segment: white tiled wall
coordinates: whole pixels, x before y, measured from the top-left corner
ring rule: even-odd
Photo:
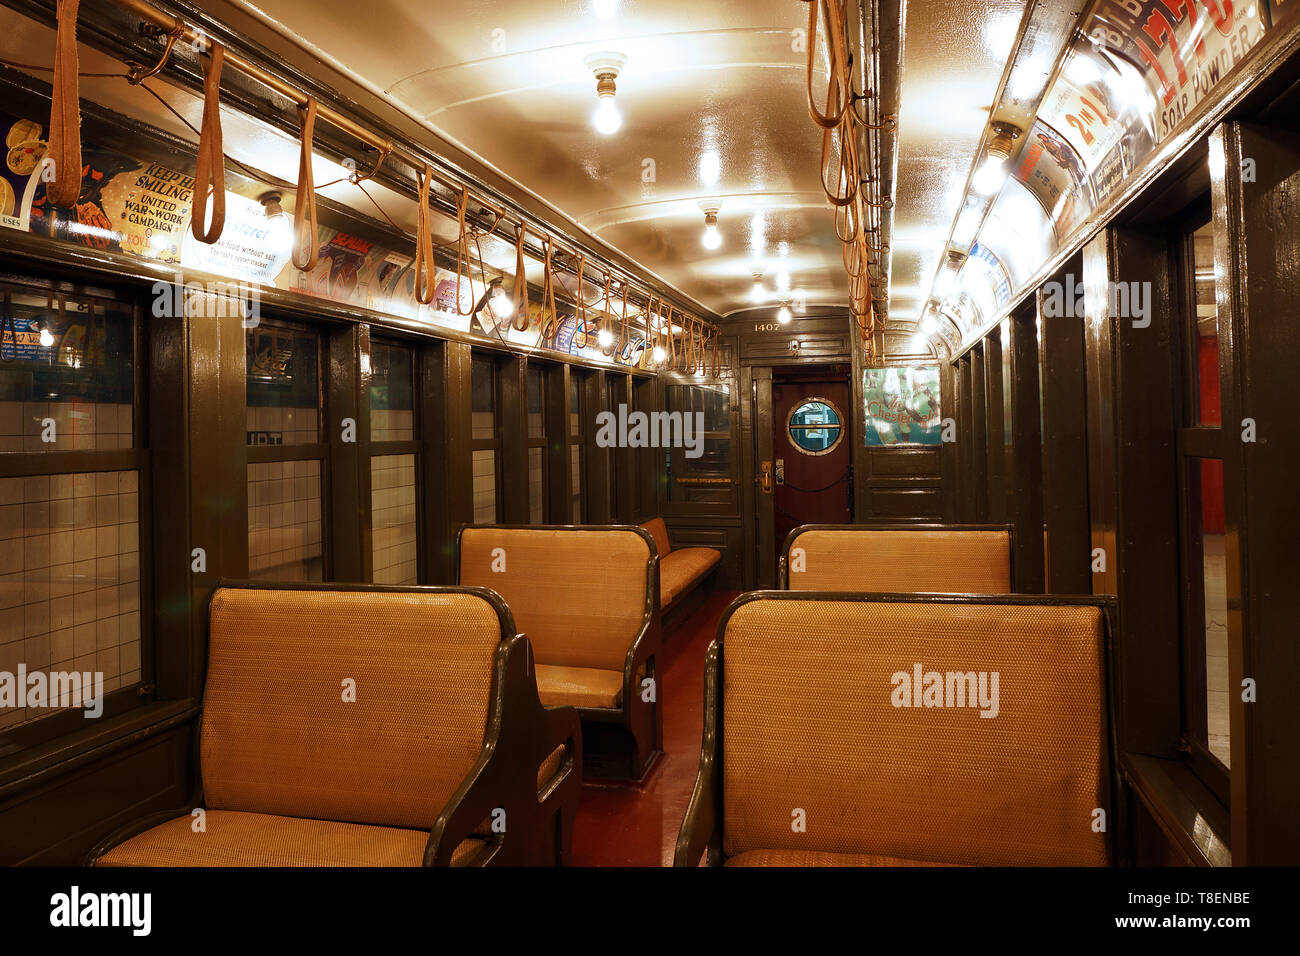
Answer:
[[[21,662],[30,670],[103,672],[105,692],[121,689],[141,680],[140,570],[138,474],[133,470],[0,479],[0,670],[14,673]],[[0,710],[0,729],[49,714],[50,711]]]
[[[413,410],[371,409],[371,440],[376,442],[385,441],[404,441],[413,439]]]
[[[496,521],[496,493],[495,450],[475,450],[472,454],[474,524],[492,523]]]
[[[371,467],[373,582],[379,584],[418,584],[415,467],[415,455],[372,456]]]
[[[272,440],[265,444],[305,444],[319,441],[317,409],[313,407],[301,408],[290,408],[263,406],[249,406],[246,410],[246,428],[248,432],[268,433],[272,436],[280,436],[280,442]],[[250,438],[248,444],[262,444],[263,442]]]
[[[33,452],[83,450],[107,450],[132,447],[132,405],[70,401],[38,402],[0,401],[0,452]],[[52,442],[43,441],[47,419],[53,419]]]
[[[472,412],[472,439],[493,439],[495,435],[495,414],[491,412]]]
[[[320,464],[318,460],[248,464],[248,523],[250,576],[255,579],[283,581],[322,580],[321,495]]]

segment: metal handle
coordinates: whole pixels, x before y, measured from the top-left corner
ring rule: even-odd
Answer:
[[[773,491],[773,469],[771,461],[763,461],[761,465],[760,484],[762,493],[771,494]]]

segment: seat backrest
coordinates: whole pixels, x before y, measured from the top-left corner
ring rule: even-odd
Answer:
[[[843,527],[810,527],[791,538],[786,557],[788,588],[792,590],[911,593],[916,592],[985,593],[1003,594],[1011,591],[1011,543],[1009,530],[921,529],[887,529]]]
[[[661,559],[671,553],[671,547],[665,521],[660,517],[655,517],[639,525],[648,531],[654,540],[658,556]]]
[[[887,603],[870,599],[819,600],[791,595],[755,598],[734,607],[722,637],[722,705],[724,853],[763,849],[875,854],[906,860],[974,865],[1104,864],[1108,858],[1106,835],[1093,829],[1098,807],[1109,813],[1108,758],[1103,655],[1106,616],[1099,606],[914,602]],[[806,832],[793,831],[801,810]]]
[[[211,600],[209,654],[201,728],[201,769],[207,807],[429,830],[483,749],[497,648],[505,630],[495,606],[483,596],[456,589],[396,592],[240,587],[219,587]]]
[[[628,651],[645,621],[650,550],[647,540],[636,529],[524,528],[485,526],[463,528],[460,538],[460,584],[491,588],[504,598],[519,630],[529,638],[538,664],[623,670]]]

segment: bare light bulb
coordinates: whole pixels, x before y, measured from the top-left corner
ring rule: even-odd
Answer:
[[[656,364],[662,363],[666,358],[666,352],[662,346],[655,345],[651,356]]]
[[[598,334],[598,343],[601,348],[607,348],[613,344],[613,334],[607,329],[601,329]]]
[[[784,304],[777,313],[777,322],[783,325],[788,324],[792,321],[792,310]]]
[[[40,346],[44,348],[51,348],[55,343],[54,335],[46,328],[41,328],[39,335]]]
[[[611,135],[620,129],[622,122],[622,117],[614,102],[614,95],[612,94],[601,95],[598,107],[592,118],[594,128],[603,135]]]
[[[760,278],[756,278],[750,293],[750,298],[753,303],[762,303],[767,297]]]
[[[717,250],[722,245],[722,238],[716,224],[708,224],[705,229],[702,238],[702,245],[710,251]]]
[[[973,179],[972,184],[977,191],[985,195],[991,195],[997,192],[1003,184],[1007,176],[1005,162],[1002,158],[990,155],[985,160]]]
[[[496,286],[490,298],[489,303],[493,313],[499,319],[505,319],[513,316],[516,307],[512,298],[508,296],[500,286]]]

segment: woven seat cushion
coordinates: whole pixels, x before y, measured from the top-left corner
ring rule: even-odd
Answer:
[[[936,592],[1001,594],[1010,592],[1010,535],[1006,530],[886,530],[846,529],[813,529],[799,534],[790,544],[788,584],[790,590],[803,590],[896,593]],[[802,558],[795,554],[802,548]]]
[[[491,588],[506,600],[519,631],[528,637],[537,664],[622,672],[629,648],[640,631],[646,608],[646,590],[650,557],[648,542],[632,530],[525,529],[487,527],[466,529],[461,533],[460,584]]]
[[[855,854],[971,865],[1102,865],[1108,861],[1107,836],[1094,830],[1095,809],[1109,807],[1103,679],[1104,618],[1099,607],[987,605],[757,599],[737,607],[726,624],[723,640],[723,758],[724,852],[728,857],[754,850]],[[949,674],[972,674],[998,675],[997,710],[974,703],[947,696]],[[939,706],[924,706],[924,698],[899,700],[900,675],[912,676],[916,665],[941,677]]]
[[[640,527],[649,532],[654,540],[658,556],[661,560],[669,555],[672,550],[666,525],[663,519],[658,516],[640,524]]]
[[[538,690],[542,703],[547,706],[571,706],[615,708],[619,706],[623,684],[622,670],[616,671],[592,668],[570,667],[537,664],[536,671]]]
[[[710,570],[720,562],[721,553],[713,548],[694,547],[675,550],[666,558],[660,560],[660,582],[661,606],[665,606],[690,589],[701,578],[708,574]]]
[[[907,860],[875,855],[762,849],[747,851],[725,861],[725,866],[748,867],[885,867],[908,866],[950,866],[954,864]]]
[[[423,831],[231,811],[208,810],[205,815],[205,832],[193,832],[194,817],[187,815],[171,820],[123,842],[100,857],[95,865],[117,867],[190,866],[421,866],[429,834]],[[461,865],[473,857],[483,842],[472,838],[463,842],[453,854],[452,865]]]
[[[210,611],[209,663],[202,714],[201,769],[207,808],[429,831],[482,752],[497,647],[501,639],[501,623],[492,605],[477,595],[454,593],[399,593],[221,588],[214,595]]]

